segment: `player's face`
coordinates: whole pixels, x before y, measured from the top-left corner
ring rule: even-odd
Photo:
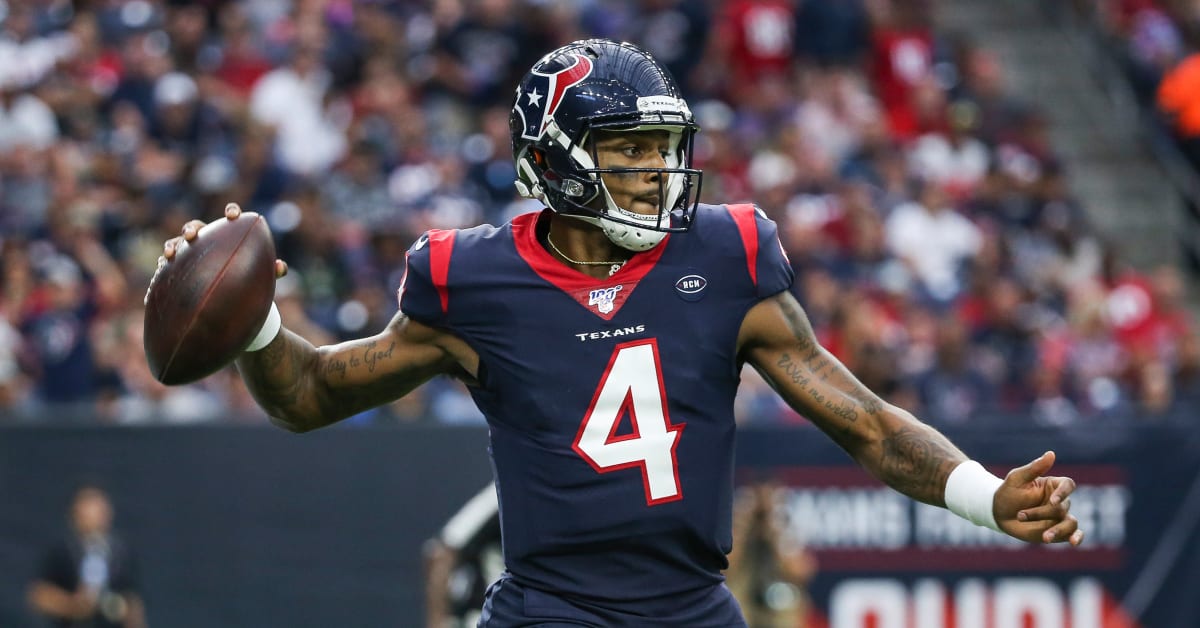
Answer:
[[[667,159],[670,154],[670,137],[666,130],[634,131],[598,132],[595,144],[597,167],[602,168],[668,168]],[[602,179],[617,206],[627,210],[646,215],[657,215],[660,211],[661,196],[660,183],[662,175],[656,172],[636,172],[623,174],[601,173]]]

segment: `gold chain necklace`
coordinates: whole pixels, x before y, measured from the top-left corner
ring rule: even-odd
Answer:
[[[568,256],[554,244],[548,232],[547,234],[547,241],[551,248],[564,259],[570,263],[585,266],[597,266],[610,265],[609,276],[611,276],[621,269],[627,260],[617,261],[582,261],[576,260]]]

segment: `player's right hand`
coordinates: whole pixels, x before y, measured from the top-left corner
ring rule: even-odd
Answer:
[[[185,223],[181,231],[181,235],[165,241],[163,254],[158,259],[156,270],[150,281],[143,303],[148,301],[150,291],[164,268],[175,256],[180,247],[185,243],[193,241],[206,223],[199,220],[193,220]],[[225,218],[229,220],[236,220],[242,213],[240,206],[234,202],[226,204],[225,211]],[[275,259],[275,274],[277,279],[286,275],[288,271],[288,266],[283,260]]]
[[[193,220],[185,223],[181,231],[181,235],[165,241],[163,254],[159,261],[160,267],[173,259],[181,244],[193,241],[197,236],[200,229],[204,227],[206,223],[199,220]],[[225,218],[230,221],[235,220],[241,215],[242,211],[238,203],[232,202],[225,206]],[[276,279],[287,275],[288,265],[282,260],[276,258],[275,265]]]

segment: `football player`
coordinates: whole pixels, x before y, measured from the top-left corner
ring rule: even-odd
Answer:
[[[648,53],[628,43],[588,39],[559,48],[539,60],[516,88],[510,124],[520,193],[546,206],[503,225],[425,233],[411,246],[397,314],[385,330],[372,337],[317,348],[281,326],[275,314],[236,364],[254,396],[279,427],[298,432],[313,430],[404,395],[435,375],[447,374],[464,380],[489,423],[506,571],[488,590],[480,626],[744,626],[744,618],[720,575],[730,550],[735,426],[733,406],[743,363],[753,365],[793,409],[808,418],[877,478],[913,499],[948,508],[970,520],[1032,543],[1082,542],[1083,534],[1069,510],[1074,481],[1046,475],[1055,459],[1051,451],[998,479],[913,415],[883,401],[818,344],[804,312],[789,290],[794,276],[771,221],[753,206],[698,204],[702,173],[691,167],[696,123],[671,76]],[[192,239],[202,222],[185,225],[184,239]],[[241,210],[231,203],[225,215],[234,220]],[[166,257],[172,258],[177,239],[166,244]]]

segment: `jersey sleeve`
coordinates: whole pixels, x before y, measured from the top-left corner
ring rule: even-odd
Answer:
[[[456,231],[430,230],[416,240],[406,253],[406,269],[397,296],[400,310],[408,317],[423,324],[440,327],[447,327],[450,298],[450,291],[448,283],[450,265]]]
[[[794,280],[794,271],[779,238],[776,223],[767,217],[760,208],[749,204],[729,205],[729,210],[733,217],[746,254],[747,269],[755,288],[756,294],[760,299],[772,296],[790,288]]]

